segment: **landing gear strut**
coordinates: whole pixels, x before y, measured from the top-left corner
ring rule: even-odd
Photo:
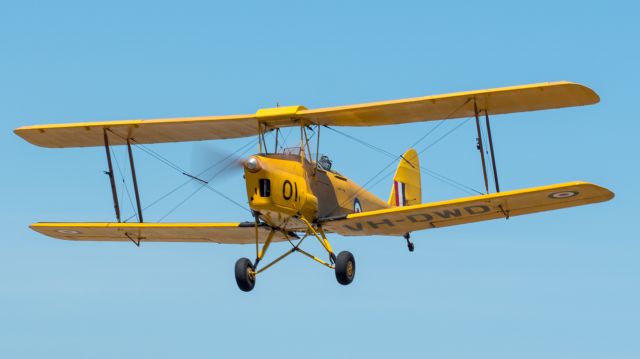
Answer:
[[[256,220],[256,259],[253,263],[247,258],[240,258],[235,265],[235,276],[238,287],[243,291],[248,292],[254,288],[257,275],[269,268],[292,253],[297,252],[335,271],[336,278],[339,283],[343,285],[347,285],[351,283],[355,276],[355,260],[353,254],[347,251],[340,252],[337,257],[334,253],[321,226],[314,226],[304,218],[298,218],[308,226],[305,235],[301,238],[282,229],[272,227],[262,247],[259,246],[259,235],[258,228],[260,224]],[[289,250],[265,266],[258,267],[265,255],[267,250],[272,242],[276,233],[280,233],[292,246]],[[329,263],[311,254],[300,248],[300,246],[306,237],[316,237],[326,251],[329,256]],[[295,245],[291,240],[292,236],[300,240]]]

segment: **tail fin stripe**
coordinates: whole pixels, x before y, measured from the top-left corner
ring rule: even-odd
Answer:
[[[406,193],[405,189],[406,187],[404,182],[400,182],[401,186],[401,199],[402,197],[401,204],[402,206],[406,206],[407,202],[406,197]]]
[[[394,181],[394,185],[395,199],[395,205],[398,206],[399,206],[399,198],[398,181]]]
[[[398,181],[394,181],[395,204],[397,206],[405,206],[407,205],[406,194],[406,187],[405,183]]]

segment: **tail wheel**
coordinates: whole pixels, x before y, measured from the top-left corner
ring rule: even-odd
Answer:
[[[240,289],[245,292],[249,292],[254,288],[255,284],[255,273],[253,265],[248,258],[240,258],[235,265],[235,276],[237,284]]]
[[[347,285],[351,283],[355,276],[355,272],[356,268],[355,261],[353,254],[347,251],[343,251],[339,253],[335,262],[335,270],[336,278],[339,283],[343,285]]]

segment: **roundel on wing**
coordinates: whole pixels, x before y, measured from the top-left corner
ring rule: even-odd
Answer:
[[[358,198],[355,198],[354,200],[353,209],[354,213],[358,213],[362,212],[362,207],[360,202]]]
[[[562,199],[566,198],[573,197],[579,194],[579,192],[575,191],[563,191],[561,192],[556,192],[549,195],[548,197],[554,199]]]

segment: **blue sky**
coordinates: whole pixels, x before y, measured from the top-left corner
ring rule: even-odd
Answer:
[[[447,358],[638,358],[640,247],[636,232],[639,171],[636,114],[639,53],[638,5],[633,2],[540,1],[536,2],[345,2],[168,2],[148,1],[70,2],[4,1],[0,13],[0,152],[3,164],[1,213],[5,231],[0,242],[0,356],[8,358],[223,357],[234,355],[294,358],[356,357],[387,358],[393,355]],[[334,248],[354,252],[359,270],[352,286],[340,287],[331,272],[298,255],[266,272],[250,295],[237,290],[232,269],[236,258],[253,255],[252,247],[191,244],[72,243],[46,238],[27,229],[35,221],[111,221],[113,216],[103,148],[51,150],[31,146],[12,133],[13,128],[29,124],[117,119],[252,113],[263,107],[300,104],[310,108],[555,80],[577,81],[593,88],[602,98],[596,106],[495,117],[492,124],[502,188],[511,189],[576,180],[588,180],[612,189],[617,198],[607,203],[510,219],[415,233],[416,252],[409,253],[402,237],[331,238]],[[422,154],[424,166],[474,188],[482,189],[482,178],[471,121]],[[325,131],[321,150],[333,157],[335,168],[362,184],[388,162],[387,158],[341,136]],[[203,191],[165,218],[169,221],[246,221],[246,213],[209,191]],[[344,130],[398,155],[435,124],[423,124]],[[143,203],[148,203],[186,179],[141,152],[136,152]],[[184,167],[192,166],[193,143],[156,145],[152,149]],[[422,178],[426,201],[467,195],[429,177]],[[158,220],[196,187],[192,185],[146,212],[147,221]],[[243,185],[238,174],[217,181],[216,187],[238,200],[244,200]],[[390,189],[391,177],[370,189],[385,199]],[[213,146],[234,150],[248,140],[217,141]],[[443,133],[457,124],[453,120],[441,128]],[[133,213],[127,202],[122,203],[126,215]],[[418,149],[438,138],[434,133]],[[271,255],[287,247],[280,245],[273,247]],[[123,166],[126,153],[116,150]]]

